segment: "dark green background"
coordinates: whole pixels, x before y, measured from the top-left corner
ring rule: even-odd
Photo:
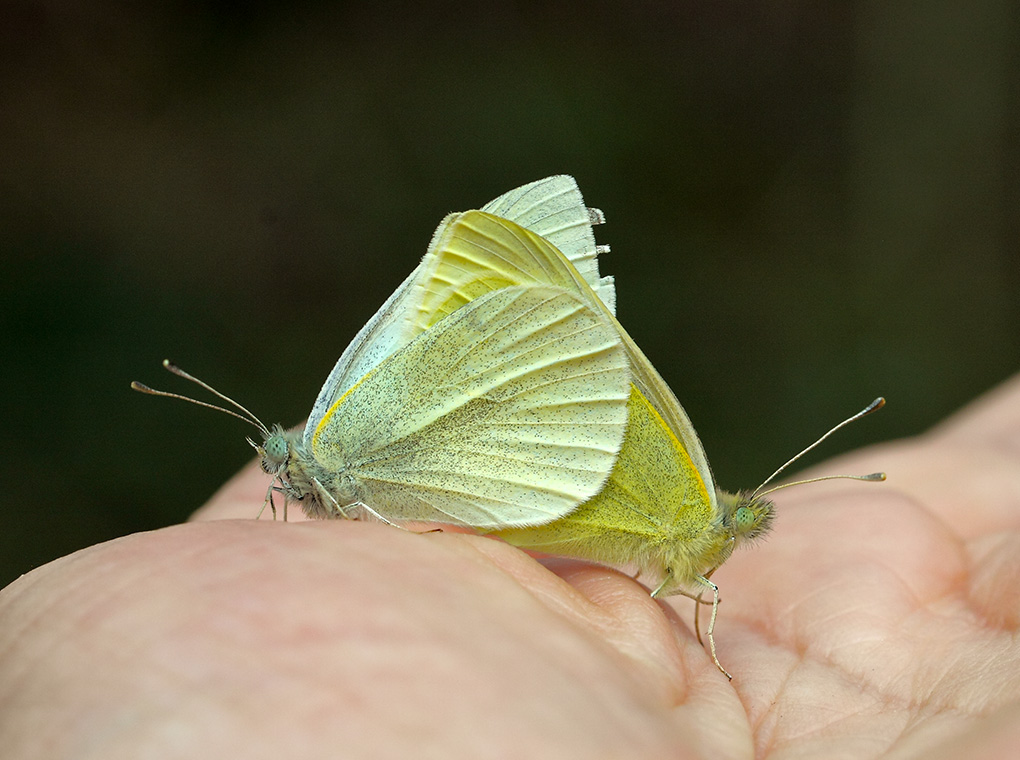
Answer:
[[[419,259],[443,214],[478,206],[512,187],[554,173],[576,175],[587,200],[609,216],[599,238],[614,248],[603,269],[617,275],[620,318],[672,386],[697,425],[723,487],[751,486],[834,422],[883,393],[889,409],[838,438],[819,457],[864,443],[920,432],[1020,368],[1018,11],[1007,0],[914,4],[911,11],[881,2],[662,2],[621,3],[149,3],[143,9],[111,4],[0,3],[0,215],[5,493],[0,584],[63,553],[113,537],[182,520],[252,456],[242,423],[213,413],[129,392],[130,379],[192,393],[158,366],[165,355],[237,398],[269,422],[298,423],[345,344]]]

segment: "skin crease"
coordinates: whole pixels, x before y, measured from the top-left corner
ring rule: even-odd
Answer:
[[[35,570],[0,592],[0,740],[6,758],[395,757],[714,758],[1013,758],[1020,739],[1020,375],[919,438],[872,447],[804,473],[888,471],[885,485],[840,482],[776,493],[777,527],[765,540],[734,555],[715,575],[723,597],[716,634],[720,659],[735,676],[727,683],[691,634],[692,602],[680,596],[656,604],[645,588],[619,572],[563,559],[538,562],[498,541],[455,532],[415,534],[373,523],[253,521],[268,483],[254,465],[237,476],[188,524],[122,538],[81,551]]]

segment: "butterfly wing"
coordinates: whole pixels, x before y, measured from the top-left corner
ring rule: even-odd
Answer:
[[[329,409],[313,432],[311,451],[320,464],[355,485],[355,498],[389,519],[449,522],[484,528],[535,525],[558,518],[598,492],[612,468],[623,439],[629,383],[628,364],[620,336],[611,324],[572,293],[552,287],[513,287],[486,293],[423,333],[371,370]]]
[[[615,311],[615,293],[613,276],[600,276],[598,256],[609,251],[609,245],[596,245],[593,226],[603,224],[606,219],[600,210],[586,207],[574,177],[566,175],[556,175],[514,189],[482,207],[481,211],[512,221],[545,239],[560,251],[599,296],[611,311]],[[442,233],[442,225],[434,238]]]

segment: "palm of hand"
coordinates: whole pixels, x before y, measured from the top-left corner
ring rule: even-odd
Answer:
[[[511,547],[478,536],[444,533],[417,535],[377,525],[348,523],[198,522],[114,541],[59,560],[23,578],[0,593],[0,728],[17,757],[71,755],[81,746],[105,756],[436,756],[774,757],[968,756],[1004,747],[1019,735],[1020,651],[1015,633],[1020,609],[1020,381],[1015,380],[923,439],[892,444],[857,454],[825,472],[889,471],[889,484],[819,485],[782,493],[777,529],[764,543],[736,555],[714,576],[724,596],[716,632],[720,659],[736,678],[728,683],[690,633],[692,602],[678,596],[660,605],[621,573],[580,563],[549,560],[546,568]],[[199,517],[249,517],[264,495],[265,478],[252,467],[227,486]]]

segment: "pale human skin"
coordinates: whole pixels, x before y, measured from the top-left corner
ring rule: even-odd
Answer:
[[[715,576],[723,597],[716,634],[720,659],[735,677],[727,682],[691,633],[693,602],[680,596],[656,603],[643,586],[621,573],[584,563],[536,560],[496,540],[455,533],[417,534],[369,523],[253,521],[268,482],[254,465],[233,480],[188,524],[110,541],[40,567],[0,592],[0,744],[5,758],[488,758],[873,758],[1015,758],[1020,737],[1020,375],[920,438],[875,446],[815,469],[814,473],[888,471],[886,484],[842,482],[801,487],[777,494],[777,525],[767,540],[736,554]]]

